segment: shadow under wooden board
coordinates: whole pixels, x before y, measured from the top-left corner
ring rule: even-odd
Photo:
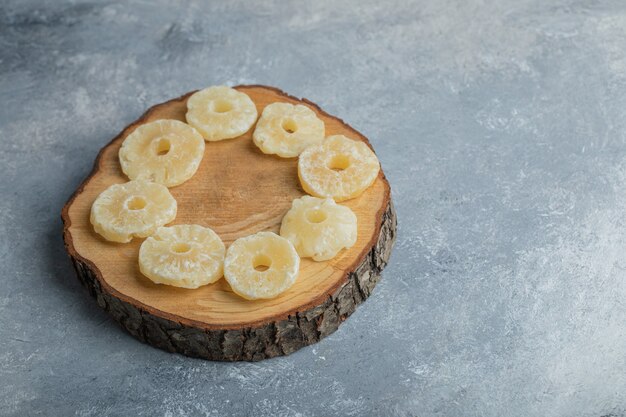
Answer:
[[[234,294],[225,280],[193,290],[154,284],[139,272],[137,257],[143,238],[124,244],[107,242],[94,232],[89,220],[91,205],[99,194],[110,185],[128,181],[119,164],[118,151],[125,137],[141,124],[158,119],[174,119],[185,121],[186,102],[191,93],[152,107],[139,119],[127,127],[100,152],[91,173],[65,205],[62,213],[65,244],[80,280],[97,300],[124,328],[140,340],[168,351],[214,360],[259,360],[289,353],[319,340],[334,331],[370,294],[388,260],[395,237],[396,221],[388,183],[382,170],[373,185],[359,197],[340,203],[352,208],[359,222],[357,243],[328,262],[315,262],[308,258],[302,259],[297,281],[290,289],[275,299],[248,301]],[[227,246],[237,238],[261,231],[278,232],[282,218],[291,205],[292,200],[305,194],[298,181],[296,157],[287,159],[263,154],[252,142],[252,130],[235,139],[207,143],[202,163],[194,176],[183,184],[170,189],[178,204],[177,218],[171,224],[197,224],[212,228]],[[238,90],[248,94],[256,105],[260,115],[266,105],[275,102],[299,103],[311,107],[325,123],[326,135],[339,134],[370,144],[366,138],[341,120],[326,113],[309,101],[292,97],[275,88],[262,86],[237,86]]]

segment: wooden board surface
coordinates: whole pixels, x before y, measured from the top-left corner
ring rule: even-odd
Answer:
[[[364,261],[379,240],[384,215],[390,208],[390,188],[382,170],[374,184],[359,197],[342,203],[351,208],[358,217],[358,238],[356,244],[330,261],[320,262],[302,258],[299,276],[294,286],[275,299],[250,301],[235,295],[225,280],[193,290],[154,284],[139,272],[137,260],[139,247],[144,239],[134,239],[131,243],[123,244],[107,242],[94,232],[89,220],[90,208],[96,197],[110,185],[129,181],[119,168],[118,151],[125,137],[140,124],[159,119],[169,118],[185,121],[187,95],[156,106],[125,130],[101,151],[91,176],[86,180],[64,208],[65,236],[67,249],[71,256],[90,268],[103,292],[154,316],[183,325],[206,330],[217,329],[248,329],[283,320],[321,305],[348,282],[348,274],[354,272]],[[297,176],[297,158],[286,159],[263,154],[252,142],[252,129],[241,137],[217,142],[207,142],[203,160],[196,174],[187,182],[170,190],[178,203],[178,214],[173,224],[199,224],[214,229],[227,246],[237,238],[261,231],[278,231],[283,216],[289,208],[293,199],[304,195]],[[341,134],[368,143],[367,139],[339,119],[326,114],[311,102],[298,100],[276,89],[262,86],[241,86],[235,88],[249,95],[256,105],[260,115],[266,105],[278,101],[304,104],[312,108],[325,123],[326,135]]]

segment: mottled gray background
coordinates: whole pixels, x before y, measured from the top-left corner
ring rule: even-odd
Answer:
[[[0,11],[0,416],[103,416],[334,416],[623,416],[626,409],[626,5],[624,1],[473,0],[262,2],[1,0]],[[59,212],[66,199],[88,173],[98,150],[149,106],[196,88],[223,83],[264,83],[313,100],[370,137],[390,181],[399,217],[398,239],[392,259],[372,297],[332,337],[290,356],[258,363],[214,363],[172,355],[140,343],[118,328],[79,285],[63,250]]]

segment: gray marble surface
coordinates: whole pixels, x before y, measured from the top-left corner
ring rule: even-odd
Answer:
[[[625,1],[552,0],[472,0],[263,2],[3,0],[0,4],[0,406],[1,416],[388,416],[622,416],[626,411],[626,5]],[[79,286],[63,249],[59,213],[64,202],[89,171],[98,150],[150,105],[199,87],[221,84],[263,83],[312,99],[371,138],[391,184],[399,218],[398,239],[392,259],[372,297],[332,336],[290,356],[257,363],[214,363],[169,354],[140,343],[121,330]]]

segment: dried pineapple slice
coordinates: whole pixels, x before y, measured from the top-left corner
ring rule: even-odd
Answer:
[[[331,198],[324,199],[308,196],[304,196],[298,199],[293,200],[292,207],[283,218],[279,234],[292,242],[300,257],[310,257],[317,261],[324,261],[334,258],[342,249],[352,247],[357,241],[357,217],[350,208],[338,204]]]
[[[143,181],[132,181],[122,184],[115,184],[110,186],[97,197],[92,206],[90,219],[95,231],[109,241],[124,243],[128,242],[134,237],[146,237],[152,234],[157,228],[174,220],[177,212],[177,203],[166,187],[160,184]]]
[[[238,137],[248,131],[256,121],[258,115],[256,107],[248,95],[226,86],[213,86],[194,93],[187,101],[187,108],[186,119],[189,124],[197,129],[207,141],[216,141]]]
[[[290,241],[271,232],[260,232],[255,234],[237,239],[229,246],[224,263],[224,276],[234,292],[244,298],[249,300],[274,298],[293,285],[298,275],[300,259],[295,249]]]
[[[141,273],[151,280],[156,283],[191,289],[215,282],[222,277],[225,252],[225,247],[218,235],[212,229],[196,225],[176,225],[169,227],[161,227],[151,236],[142,243],[139,253],[139,264]]]
[[[321,144],[308,147],[301,153],[298,163],[298,175],[303,189],[309,194],[317,197],[332,198],[336,201],[342,201],[356,197],[374,183],[380,169],[379,161],[373,151],[363,142],[352,140],[342,135],[334,135],[326,138]]]
[[[203,157],[205,145],[204,139],[196,129],[178,120],[162,119],[141,125],[126,137],[119,151],[119,158],[123,172],[132,180],[143,180],[156,182],[171,187],[181,184],[193,176],[197,170]]]
[[[325,127],[324,123],[309,107],[299,104],[295,106],[289,103],[276,102],[268,105],[264,109],[253,134],[254,143],[266,154],[274,154],[285,158],[296,157],[308,146],[320,143],[324,140]]]

